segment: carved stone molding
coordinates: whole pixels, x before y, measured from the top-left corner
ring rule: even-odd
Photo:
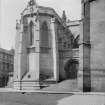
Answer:
[[[97,0],[82,0],[82,3],[86,3],[95,1]]]

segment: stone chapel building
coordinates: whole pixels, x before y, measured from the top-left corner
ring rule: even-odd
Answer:
[[[35,1],[36,0],[30,0],[30,3],[29,1],[28,5],[21,14],[21,18],[19,22],[17,21],[16,27],[17,33],[16,38],[15,55],[14,62],[15,60],[14,67],[14,88],[22,90],[23,89],[32,89],[32,90],[36,89],[40,89],[40,87],[45,86],[46,86],[46,83],[50,83],[57,82],[63,79],[67,78],[67,74],[64,69],[64,66],[65,62],[66,62],[72,58],[72,53],[71,39],[72,35],[69,29],[67,28],[66,24],[65,20],[66,21],[65,13],[63,11],[63,19],[61,19],[54,9],[48,7],[38,6]]]

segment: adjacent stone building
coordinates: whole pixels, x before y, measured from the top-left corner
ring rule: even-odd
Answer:
[[[16,28],[17,32],[16,39],[15,54],[14,63],[15,61],[14,68],[14,88],[19,89],[32,89],[32,90],[36,89],[40,89],[40,87],[48,85],[45,83],[50,83],[57,82],[63,79],[67,78],[67,74],[65,70],[64,71],[64,66],[67,61],[71,59],[72,56],[71,38],[72,35],[69,29],[67,28],[65,20],[64,22],[55,11],[54,9],[48,7],[38,6],[35,1],[36,0],[30,0],[29,4],[28,5],[21,14],[21,18],[19,23],[17,20]]]
[[[103,12],[105,9],[105,0],[82,0],[82,17],[81,30],[79,51],[80,57],[79,65],[78,78],[78,84],[79,88],[80,88],[84,91],[100,91],[105,92],[105,13]]]
[[[0,48],[0,86],[3,87],[1,86],[6,86],[9,78],[7,77],[9,77],[9,73],[12,72],[13,72],[14,60],[14,50],[8,50]]]

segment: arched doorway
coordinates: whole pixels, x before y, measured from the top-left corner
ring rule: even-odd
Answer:
[[[72,79],[77,79],[78,65],[79,65],[78,61],[74,59],[69,59],[71,60],[68,60],[65,64],[64,68],[66,75],[67,78]]]

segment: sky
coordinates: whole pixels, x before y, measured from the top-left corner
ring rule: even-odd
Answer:
[[[0,0],[0,47],[4,48],[5,49],[9,49],[14,48],[15,44],[16,28],[15,29],[16,25],[16,20],[19,19],[20,19],[20,15],[21,13],[27,5],[27,4],[29,0]],[[60,16],[62,16],[62,11],[65,10],[68,20],[69,18],[72,22],[72,20],[79,20],[81,17],[81,0],[36,0],[38,5],[49,7],[50,7],[54,8],[59,15]]]

